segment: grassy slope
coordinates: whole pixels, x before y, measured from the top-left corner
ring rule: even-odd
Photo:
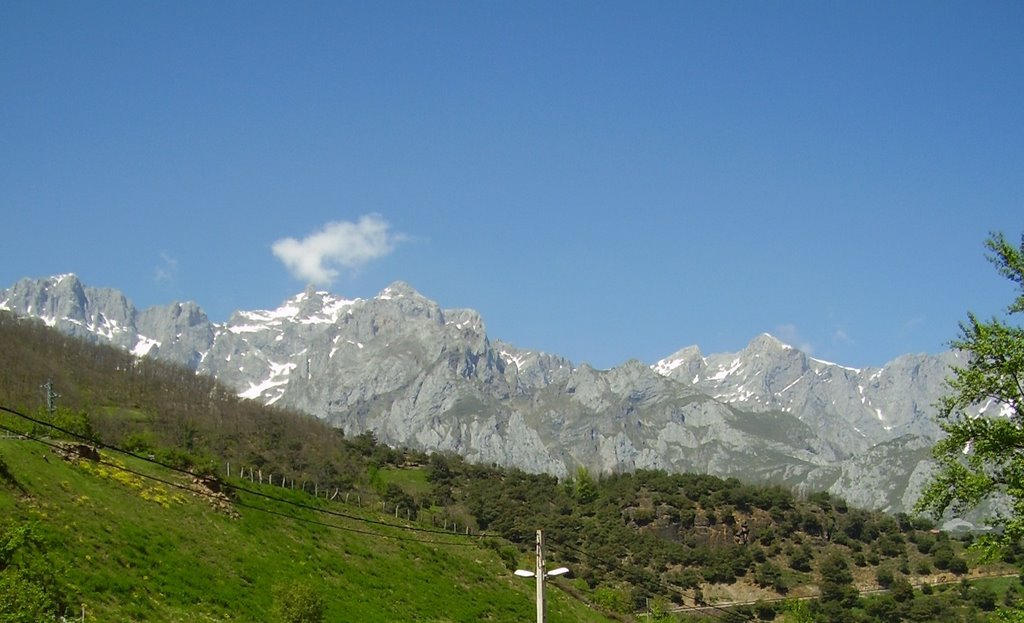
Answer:
[[[461,537],[402,531],[303,510],[242,493],[239,501],[316,522],[343,526],[344,531],[241,507],[238,519],[214,510],[205,498],[112,469],[64,462],[44,446],[28,440],[0,439],[0,452],[17,484],[0,482],[0,519],[36,522],[48,544],[49,554],[72,587],[71,601],[86,605],[87,621],[269,621],[275,586],[309,583],[325,598],[328,621],[521,621],[533,618],[533,582],[512,577],[493,550]],[[607,621],[554,588],[549,593],[549,621]],[[153,466],[106,455],[132,468],[170,480],[181,480]],[[301,493],[267,487],[266,492],[310,504],[327,504]],[[337,505],[336,510],[355,515],[368,511]],[[386,535],[436,542],[430,543],[397,540]]]

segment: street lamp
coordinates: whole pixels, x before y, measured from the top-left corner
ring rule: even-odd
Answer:
[[[545,623],[545,618],[544,580],[549,577],[558,576],[569,572],[568,567],[560,567],[549,571],[545,571],[544,566],[543,543],[543,535],[541,530],[536,530],[536,571],[516,569],[513,574],[520,577],[536,577],[536,589],[537,623]]]

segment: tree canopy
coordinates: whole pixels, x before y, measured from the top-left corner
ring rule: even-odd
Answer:
[[[962,352],[965,364],[953,367],[948,392],[938,405],[941,426],[948,435],[933,448],[938,469],[918,504],[918,510],[931,512],[937,517],[950,510],[960,515],[988,501],[1005,510],[992,513],[990,521],[996,533],[979,541],[983,550],[992,557],[1024,539],[1024,366],[1024,330],[1014,316],[1024,311],[1024,236],[1019,246],[1009,243],[1001,232],[987,239],[988,258],[1002,275],[1015,284],[1017,296],[1007,309],[1006,317],[983,320],[972,313],[960,324],[960,336],[951,342],[952,347]]]

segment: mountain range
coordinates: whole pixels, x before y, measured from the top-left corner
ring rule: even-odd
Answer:
[[[406,284],[395,282],[372,298],[350,300],[310,288],[283,302],[276,310],[237,311],[224,323],[213,323],[196,303],[184,302],[138,310],[120,290],[87,286],[71,274],[41,279],[23,279],[0,293],[0,308],[20,316],[35,317],[65,333],[184,365],[215,377],[248,399],[304,411],[352,435],[370,431],[383,443],[426,450],[455,452],[471,460],[566,477],[583,466],[592,474],[648,469],[732,476],[748,481],[777,483],[806,491],[827,490],[858,506],[895,512],[909,510],[931,469],[930,449],[940,434],[934,407],[958,353],[906,354],[879,368],[856,369],[818,360],[764,333],[739,352],[705,355],[692,345],[650,365],[634,360],[605,371],[552,354],[519,348],[487,335],[482,317],[472,309],[444,309]]]

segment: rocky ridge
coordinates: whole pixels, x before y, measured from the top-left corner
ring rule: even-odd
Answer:
[[[297,409],[326,420],[350,434],[372,431],[383,442],[436,451],[453,451],[473,460],[566,476],[582,464],[595,474],[649,468],[737,477],[833,492],[860,506],[896,511],[909,509],[930,467],[930,448],[938,434],[933,407],[955,353],[902,356],[882,368],[859,370],[817,360],[767,335],[758,336],[741,352],[704,355],[695,347],[687,347],[650,366],[634,360],[607,371],[488,338],[481,315],[468,309],[446,310],[402,282],[390,285],[373,298],[349,300],[309,288],[270,310],[237,312],[223,324],[213,323],[195,303],[175,303],[139,311],[117,290],[86,287],[73,274],[37,280],[25,279],[0,293],[0,309],[40,319],[66,333],[186,365],[200,373],[211,374],[247,398]]]

